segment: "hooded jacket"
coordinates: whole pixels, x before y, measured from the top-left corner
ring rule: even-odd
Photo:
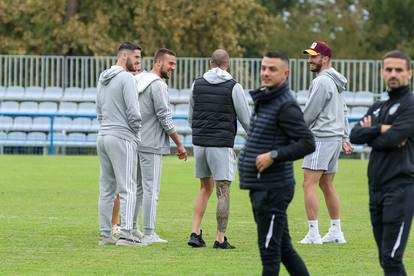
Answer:
[[[317,77],[313,80],[309,89],[309,98],[303,111],[305,122],[312,132],[316,139],[321,138],[329,138],[341,140],[344,142],[349,142],[349,135],[347,113],[347,107],[341,93],[346,89],[347,81],[345,77],[333,68],[329,68],[320,72]]]
[[[132,75],[119,66],[113,66],[100,74],[97,86],[96,111],[99,124],[99,130],[98,135],[111,135],[119,138],[138,143],[140,138],[139,134],[141,126],[141,116],[139,108],[138,97],[136,91],[136,86]]]
[[[174,123],[172,119],[172,114],[169,106],[168,91],[167,92],[168,86],[157,74],[150,72],[142,72],[134,77],[137,84],[137,90],[142,119],[142,128],[141,141],[137,150],[141,152],[160,154],[169,154],[170,150],[169,135],[176,131]]]

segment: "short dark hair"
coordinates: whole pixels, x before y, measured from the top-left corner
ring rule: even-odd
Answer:
[[[411,66],[411,60],[410,56],[406,53],[402,51],[398,50],[394,50],[389,52],[388,52],[383,56],[382,61],[383,66],[384,64],[384,60],[388,58],[394,58],[401,59],[406,61],[407,70],[410,70]]]
[[[118,51],[118,53],[124,50],[131,50],[129,51],[140,50],[141,52],[142,48],[141,47],[136,44],[135,44],[131,42],[124,42],[119,46]]]
[[[273,58],[277,58],[282,60],[283,61],[289,66],[289,58],[287,54],[281,51],[277,50],[270,50],[264,54],[264,57]]]
[[[154,61],[156,61],[160,59],[165,55],[167,54],[169,55],[176,56],[176,53],[173,51],[169,49],[165,48],[161,48],[158,50],[157,51],[154,56]]]

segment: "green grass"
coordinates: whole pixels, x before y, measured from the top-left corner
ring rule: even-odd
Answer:
[[[48,274],[93,275],[260,275],[261,268],[256,240],[256,232],[247,191],[239,190],[237,180],[231,187],[231,212],[228,234],[229,240],[238,248],[233,251],[217,251],[211,248],[215,237],[215,196],[211,198],[203,225],[204,234],[208,247],[204,249],[191,249],[186,244],[191,228],[192,206],[199,187],[198,181],[193,177],[193,158],[185,163],[170,157],[164,159],[161,189],[158,212],[157,232],[170,243],[166,245],[155,245],[144,248],[121,248],[113,246],[101,247],[97,245],[98,235],[97,209],[98,193],[98,159],[94,156],[69,157],[17,156],[0,156],[0,275],[44,275]],[[343,230],[348,243],[344,245],[305,246],[296,243],[305,235],[307,229],[301,190],[302,172],[296,162],[296,174],[297,184],[295,197],[289,209],[289,221],[290,231],[295,247],[304,259],[312,275],[383,275],[377,260],[377,254],[369,221],[366,170],[367,162],[358,160],[340,160],[340,171],[336,179],[336,185],[341,197],[341,215]],[[408,275],[414,275],[414,238],[412,232],[404,257]],[[321,208],[319,219],[322,235],[328,230],[329,219],[322,198],[320,198]],[[288,275],[283,268],[281,275]]]

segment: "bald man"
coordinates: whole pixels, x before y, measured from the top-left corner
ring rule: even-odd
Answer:
[[[192,128],[192,141],[194,145],[195,171],[195,176],[200,179],[200,190],[195,200],[191,234],[187,245],[194,247],[206,247],[205,243],[202,237],[201,222],[209,200],[215,185],[218,200],[216,213],[217,225],[217,233],[213,248],[222,249],[235,249],[228,241],[225,234],[227,228],[229,213],[229,189],[235,175],[235,160],[236,156],[233,149],[235,137],[237,133],[237,118],[246,132],[249,125],[250,112],[248,102],[241,85],[235,81],[227,71],[230,64],[230,59],[228,54],[225,50],[219,49],[213,52],[209,65],[211,69],[194,81],[192,88],[192,95],[190,99],[189,122]]]

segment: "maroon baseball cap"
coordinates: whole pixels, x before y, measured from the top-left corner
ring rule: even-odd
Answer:
[[[332,50],[328,44],[324,42],[320,41],[315,41],[317,42],[313,42],[309,49],[304,50],[303,52],[304,54],[308,54],[312,56],[321,55],[331,57],[332,55]]]

